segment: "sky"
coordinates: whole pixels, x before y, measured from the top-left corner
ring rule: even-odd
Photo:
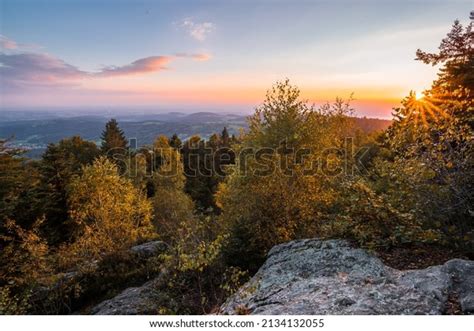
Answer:
[[[287,78],[302,90],[302,97],[317,104],[339,97],[347,98],[353,93],[353,105],[360,116],[389,118],[393,107],[411,90],[420,91],[430,87],[438,69],[414,60],[417,48],[434,52],[456,18],[467,24],[470,10],[474,9],[474,1],[354,1],[290,1],[264,0],[219,1],[49,0],[0,0],[0,109],[79,109],[92,112],[97,109],[141,111],[212,111],[249,113],[265,99],[265,91],[277,81]]]

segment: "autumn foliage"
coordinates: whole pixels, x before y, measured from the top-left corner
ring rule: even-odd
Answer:
[[[111,120],[103,131],[101,148],[79,137],[67,138],[48,146],[41,160],[30,160],[22,156],[22,151],[10,148],[6,139],[0,141],[0,314],[72,313],[113,294],[136,281],[162,275],[156,290],[163,295],[163,307],[156,313],[209,313],[237,288],[240,282],[258,269],[270,248],[276,244],[294,239],[311,237],[348,239],[354,244],[377,252],[423,245],[440,249],[454,249],[469,257],[474,253],[473,193],[474,173],[474,37],[472,23],[465,28],[457,20],[435,54],[417,50],[417,61],[440,66],[439,76],[421,99],[411,92],[393,112],[393,123],[386,131],[366,133],[353,118],[352,96],[316,107],[300,97],[300,91],[287,80],[275,83],[248,121],[248,131],[231,137],[226,128],[206,139],[194,136],[182,142],[177,134],[170,138],[158,134],[153,145],[131,150],[117,121]],[[129,251],[132,246],[150,240],[162,240],[167,248],[165,253],[147,261],[136,259]],[[82,281],[64,281],[72,273]]]

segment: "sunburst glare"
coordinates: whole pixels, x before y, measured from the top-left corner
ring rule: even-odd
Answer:
[[[408,98],[406,105],[408,112],[408,118],[413,121],[417,126],[420,122],[424,126],[428,126],[428,121],[433,120],[434,122],[438,122],[440,118],[447,118],[448,114],[442,109],[435,105],[436,98],[433,97],[420,92],[411,92]]]

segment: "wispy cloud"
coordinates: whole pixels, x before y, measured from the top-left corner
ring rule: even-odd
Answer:
[[[34,44],[20,43],[13,40],[5,36],[0,34],[0,49],[6,51],[15,51],[22,50],[24,51],[29,50],[39,49],[42,48],[38,45]]]
[[[210,22],[194,22],[191,18],[187,18],[182,21],[181,20],[180,26],[186,30],[189,34],[190,36],[199,41],[204,41],[210,33],[214,31],[215,29],[215,24],[214,24]]]
[[[121,66],[109,66],[104,68],[98,73],[95,75],[109,77],[114,76],[118,76],[131,75],[142,74],[161,71],[167,69],[166,65],[170,63],[173,59],[173,57],[167,56],[152,56],[144,58],[135,61],[127,65]]]
[[[47,54],[26,53],[18,54],[10,54],[0,53],[0,73],[2,77],[2,86],[5,87],[45,86],[58,85],[87,77],[88,73],[80,70],[76,67],[66,63],[62,60]]]
[[[185,58],[189,58],[198,61],[207,61],[211,59],[212,57],[210,54],[206,53],[176,53],[175,55],[176,57]]]
[[[14,41],[6,37],[7,36],[0,35],[0,48],[9,50],[16,49],[18,48],[18,44]]]
[[[210,55],[198,53],[178,53],[174,55],[152,56],[139,59],[132,62],[132,63],[120,66],[106,66],[95,72],[89,72],[81,70],[77,67],[49,54],[35,53],[18,53],[4,52],[0,54],[0,74],[2,78],[2,88],[8,89],[55,86],[68,86],[72,84],[78,84],[81,80],[97,78],[120,77],[135,75],[141,75],[159,72],[168,69],[168,65],[172,62],[180,58],[185,58],[197,61],[205,61],[210,59]],[[12,41],[7,44],[9,50],[13,50],[16,43]]]
[[[137,60],[127,65],[121,66],[111,66],[105,67],[99,72],[94,75],[105,77],[118,76],[144,74],[153,72],[157,72],[168,69],[167,65],[177,58],[186,58],[198,61],[207,61],[212,57],[208,54],[204,53],[177,53],[172,56],[152,56],[140,59]]]

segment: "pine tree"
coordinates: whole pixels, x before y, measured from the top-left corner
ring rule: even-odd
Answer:
[[[464,123],[468,124],[473,128],[474,117],[472,110],[474,106],[474,26],[472,22],[465,27],[456,19],[448,35],[440,43],[438,53],[429,53],[418,49],[416,53],[416,59],[426,64],[437,65],[441,65],[438,75],[438,79],[434,81],[431,90],[425,92],[425,96],[432,99],[430,102],[437,107],[444,107],[449,115],[457,117]]]
[[[102,141],[101,149],[102,153],[106,156],[117,165],[120,174],[125,174],[130,171],[129,165],[127,162],[126,157],[129,151],[127,141],[124,132],[120,128],[116,120],[112,118],[106,125],[101,137]]]
[[[230,139],[228,131],[226,127],[225,126],[221,134],[221,142],[223,147],[229,147],[230,143]]]
[[[101,149],[103,153],[108,154],[112,152],[115,154],[125,154],[127,147],[127,141],[124,132],[120,129],[116,120],[112,119],[106,123],[105,129],[102,134],[101,138],[102,140],[102,144]]]

